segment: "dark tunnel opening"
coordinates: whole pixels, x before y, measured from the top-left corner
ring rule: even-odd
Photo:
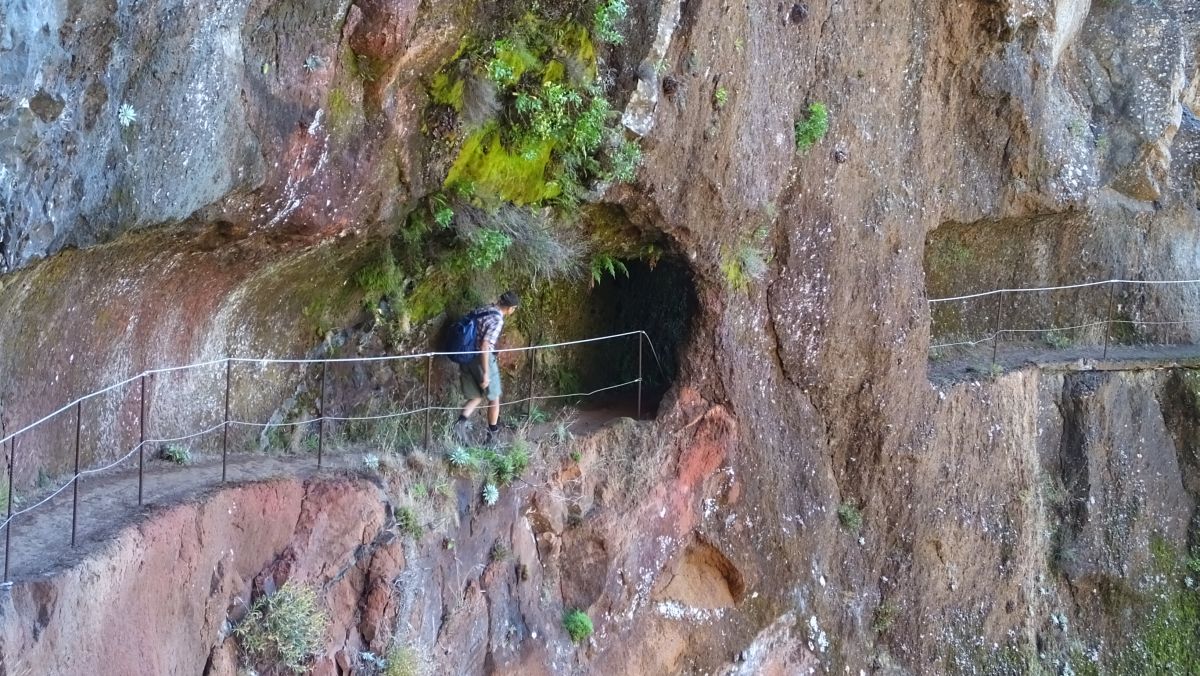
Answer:
[[[588,362],[592,366],[584,372],[584,388],[592,390],[641,379],[643,417],[653,416],[663,395],[670,389],[678,376],[682,353],[690,338],[693,317],[698,307],[698,300],[690,269],[679,257],[664,257],[652,263],[640,260],[624,261],[624,273],[618,265],[616,274],[604,276],[591,290],[588,311],[590,324],[606,335],[644,330],[647,340],[642,343],[639,368],[638,336],[598,343],[589,348]],[[637,387],[631,386],[602,393],[594,399],[607,406],[633,410],[636,406]]]

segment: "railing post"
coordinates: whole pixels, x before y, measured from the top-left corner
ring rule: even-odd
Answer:
[[[139,437],[138,452],[139,456],[138,471],[138,504],[140,507],[143,503],[144,469],[145,422],[145,382],[146,376],[144,372],[140,377],[139,422]]]
[[[229,413],[230,409],[231,371],[231,361],[228,357],[226,360],[225,388],[223,428],[222,451],[222,469],[221,482],[225,483],[227,474],[227,464],[228,430],[230,417]]]
[[[644,336],[640,331],[638,334],[638,370],[637,393],[637,420],[642,420],[643,365],[643,344]]]
[[[13,494],[15,489],[13,483],[16,441],[15,435],[10,441],[10,449],[8,461],[8,485],[7,512],[5,530],[4,578],[4,582],[9,582],[9,566],[12,523]]]
[[[428,355],[426,362],[426,377],[425,400],[424,423],[424,445],[427,452],[431,445],[431,418],[432,396],[432,377],[433,355]]]
[[[534,402],[535,365],[536,357],[536,349],[529,349],[529,374],[527,404],[527,419],[532,420],[532,414]]]
[[[75,453],[73,485],[73,502],[71,536],[71,547],[75,546],[76,542],[78,503],[79,479],[79,468],[81,425],[81,413],[82,399],[76,403],[76,420]]]
[[[995,315],[994,328],[992,337],[993,347],[991,366],[992,376],[995,372],[997,359],[997,352],[999,339],[1002,310],[1002,302],[1004,291],[997,292],[997,300],[995,310]]]
[[[327,360],[323,360],[322,365],[321,376],[320,397],[318,407],[318,447],[317,468],[321,469],[323,458],[324,424],[326,405]]]
[[[1110,283],[1110,290],[1107,309],[1105,327],[1104,343],[1102,359],[1107,359],[1107,355],[1110,339],[1110,333],[1113,320],[1112,314],[1113,310],[1116,282],[1114,281]]]

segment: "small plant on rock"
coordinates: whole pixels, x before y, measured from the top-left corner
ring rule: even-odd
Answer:
[[[842,503],[837,510],[838,519],[842,526],[852,533],[857,533],[861,528],[863,524],[863,518],[859,509],[852,503]]]
[[[488,554],[491,562],[502,562],[508,559],[511,554],[511,550],[502,541],[496,541]]]
[[[828,108],[824,103],[814,102],[809,106],[806,118],[795,120],[794,130],[796,149],[805,153],[824,137],[828,131],[829,123]]]
[[[514,443],[507,456],[514,473],[514,478],[521,476],[529,466],[530,460],[530,452],[527,443],[521,439]]]
[[[564,614],[562,622],[564,628],[573,642],[579,643],[587,639],[593,632],[594,628],[589,616],[579,609],[572,609]]]
[[[290,581],[271,594],[262,596],[256,600],[243,620],[239,623],[234,632],[243,649],[255,660],[276,662],[294,673],[304,672],[307,664],[321,647],[329,618],[320,605],[316,592],[310,587]]]
[[[605,174],[606,179],[620,183],[632,183],[635,179],[642,160],[642,148],[637,142],[629,140],[623,140],[609,153],[611,166]]]
[[[897,605],[891,601],[884,601],[877,607],[872,624],[872,628],[878,633],[885,633],[893,626],[894,622],[898,615],[899,609]]]
[[[762,279],[769,271],[770,255],[767,251],[769,232],[766,226],[761,226],[748,236],[741,238],[735,247],[723,249],[720,268],[730,289],[744,293],[749,291],[751,283]]]
[[[482,493],[482,497],[486,506],[493,506],[498,503],[499,497],[499,490],[495,484],[491,483],[487,483],[483,488]]]
[[[456,447],[448,453],[448,462],[452,469],[465,473],[469,473],[479,466],[479,460],[470,448]]]
[[[419,519],[414,510],[410,507],[400,507],[395,512],[397,527],[402,534],[408,535],[414,539],[419,539],[423,534],[423,529],[420,524]]]
[[[574,436],[570,429],[570,426],[567,422],[561,421],[556,424],[553,436],[555,443],[560,444],[564,444],[574,439]]]
[[[137,112],[131,104],[127,103],[123,103],[118,110],[118,119],[120,126],[127,128],[138,120]]]
[[[386,656],[383,676],[419,676],[427,672],[426,662],[419,653],[411,647],[401,646],[393,646]]]
[[[728,102],[729,96],[728,90],[724,87],[718,87],[714,94],[714,102],[717,109],[721,109],[725,107]]]

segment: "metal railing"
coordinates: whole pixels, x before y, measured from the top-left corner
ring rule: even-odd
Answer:
[[[229,357],[173,367],[151,369],[78,398],[7,435],[0,426],[0,448],[8,446],[6,515],[0,526],[4,531],[3,582],[10,580],[11,543],[14,520],[45,505],[71,487],[72,497],[70,546],[76,547],[78,529],[80,478],[114,469],[137,454],[137,505],[144,503],[146,447],[188,441],[221,431],[221,483],[227,482],[231,428],[268,429],[316,425],[316,465],[322,468],[327,436],[326,423],[389,420],[423,414],[423,440],[426,448],[432,447],[432,416],[434,412],[462,410],[460,406],[438,406],[434,404],[433,385],[434,360],[438,357],[479,352],[436,352],[365,357],[284,359]],[[527,397],[500,403],[503,408],[526,404],[526,414],[532,416],[535,401],[582,398],[636,385],[636,415],[641,420],[643,412],[643,351],[647,345],[657,361],[657,352],[645,331],[631,331],[580,340],[493,350],[497,354],[529,352]],[[366,415],[338,415],[329,410],[328,384],[330,365],[399,362],[424,362],[424,404],[417,408]],[[235,365],[320,365],[315,416],[299,420],[268,422],[236,419],[231,413]],[[583,392],[536,395],[535,390],[538,351],[637,337],[637,378]],[[191,372],[223,366],[223,411],[221,421],[196,431],[164,438],[147,438],[147,428],[152,412],[148,406],[147,382],[166,376]],[[66,416],[71,416],[74,428],[73,468],[69,479],[31,505],[14,511],[15,474],[18,440]],[[138,441],[126,454],[101,466],[81,469],[80,460],[84,404],[137,383],[137,415]]]
[[[1200,324],[1200,318],[1171,321],[1150,321],[1136,319],[1130,312],[1137,299],[1141,306],[1152,307],[1157,299],[1143,295],[1124,304],[1118,302],[1118,289],[1123,286],[1149,289],[1164,288],[1175,289],[1195,285],[1188,293],[1200,294],[1200,280],[1157,280],[1109,279],[1067,285],[1020,288],[1003,288],[943,298],[930,299],[931,333],[937,333],[939,324],[990,324],[992,330],[981,337],[956,339],[930,345],[929,350],[944,350],[952,348],[968,348],[990,343],[992,348],[991,362],[995,369],[999,344],[1004,337],[1044,335],[1047,339],[1060,337],[1067,332],[1078,334],[1103,328],[1102,335],[1094,335],[1102,359],[1106,359],[1114,339],[1114,327],[1179,327]],[[1025,294],[1051,294],[1060,292],[1072,292],[1077,295],[1067,312],[1076,319],[1060,325],[1036,326],[1004,326],[1019,312],[1015,302]],[[1078,293],[1100,292],[1094,298],[1079,300]],[[1174,305],[1185,306],[1189,303],[1176,298]],[[963,308],[967,304],[975,304],[975,310]],[[1099,308],[1104,308],[1104,315],[1099,315]]]

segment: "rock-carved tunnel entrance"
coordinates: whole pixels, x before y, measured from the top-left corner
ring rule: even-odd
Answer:
[[[612,275],[606,273],[588,293],[587,321],[594,335],[617,334],[632,331],[645,331],[650,342],[643,344],[640,372],[643,382],[643,414],[653,415],[661,398],[673,384],[679,372],[682,353],[690,338],[693,315],[699,305],[690,269],[681,258],[667,256],[653,263],[639,260],[623,261],[624,270],[619,264]],[[639,375],[638,337],[593,344],[580,355],[582,386],[588,391],[637,379]],[[636,388],[621,388],[596,399],[608,405],[632,409],[636,404]]]

